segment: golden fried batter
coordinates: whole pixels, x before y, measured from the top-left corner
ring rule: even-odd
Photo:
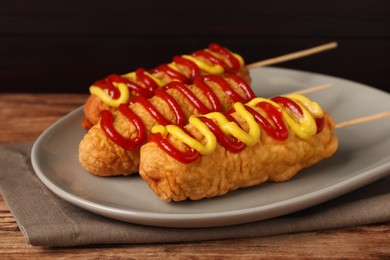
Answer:
[[[105,109],[113,111],[117,109],[109,106],[105,103],[99,98],[91,94],[85,103],[84,108],[85,119],[83,123],[83,127],[87,128],[91,127],[97,123],[100,117],[100,112]],[[249,84],[250,84],[251,80],[248,69],[243,65],[236,74]],[[156,75],[163,83],[168,83],[173,80],[164,73],[158,73],[161,75]],[[182,73],[188,77],[190,77],[190,72],[187,67],[179,66]],[[143,87],[147,87],[141,81],[136,83]],[[135,92],[131,91],[129,95],[133,97],[137,95]],[[206,72],[201,71],[201,75],[206,75]],[[207,59],[203,61],[208,62]],[[228,60],[225,61],[228,62]],[[222,58],[224,57],[219,57]]]
[[[91,95],[90,95],[84,105],[83,110],[86,117],[83,123],[83,127],[88,129],[90,128],[97,123],[100,118],[100,115],[101,111],[106,110],[113,112],[117,109],[113,107],[112,107],[105,103],[99,98],[97,96]]]
[[[266,134],[262,134],[259,142],[253,146],[249,147],[238,153],[230,153],[222,146],[218,144],[216,149],[211,155],[203,156],[193,163],[187,164],[179,162],[158,147],[156,143],[150,142],[144,145],[141,150],[140,174],[154,192],[164,201],[180,201],[188,199],[195,200],[223,195],[230,191],[267,182],[280,182],[289,180],[299,171],[316,163],[330,156],[337,150],[338,144],[337,138],[333,133],[334,123],[330,115],[325,114],[326,125],[322,131],[306,140],[299,138],[290,130],[288,138],[284,141],[277,141]],[[197,129],[187,124],[186,129],[196,136]],[[178,147],[183,146],[178,140],[170,138],[171,142]]]
[[[128,151],[112,142],[105,134],[98,123],[91,128],[82,140],[79,146],[79,160],[82,166],[90,173],[100,176],[106,176],[127,175],[138,172],[139,160],[139,148]],[[115,118],[114,123],[115,128],[124,138],[133,138],[136,133],[136,129],[132,123],[117,110],[113,114]],[[166,91],[179,103],[187,119],[192,115],[197,115],[201,113],[196,110],[180,92],[174,89],[170,89]],[[140,117],[147,130],[147,136],[150,130],[157,122],[143,106],[135,102],[128,107]],[[158,110],[164,117],[170,121],[174,121],[174,115],[166,102],[157,96],[155,96],[149,100]],[[218,98],[221,104],[222,111],[226,111],[232,107],[234,103],[220,87],[210,82],[209,85]],[[187,87],[200,99],[207,107],[211,108],[210,102],[201,90],[192,84]],[[245,98],[245,94],[242,89],[235,81],[225,78],[234,91]]]

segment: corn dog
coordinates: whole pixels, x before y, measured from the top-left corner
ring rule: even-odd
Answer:
[[[91,94],[84,105],[84,109],[85,119],[82,124],[85,128],[89,128],[96,124],[100,116],[101,110],[108,110],[112,112],[118,108],[120,104],[127,103],[133,96],[142,96],[150,99],[154,94],[155,90],[163,86],[172,81],[178,81],[187,84],[192,84],[195,78],[206,74],[217,75],[222,75],[225,73],[234,73],[240,76],[248,83],[250,83],[250,79],[248,71],[244,64],[242,57],[215,43],[211,43],[206,50],[198,50],[189,55],[175,56],[170,64],[164,64],[148,71],[142,68],[140,68],[133,72],[122,75],[113,74],[95,82],[89,89]]]
[[[245,80],[234,74],[228,74],[223,77],[212,75],[197,77],[192,85],[186,85],[178,81],[171,82],[156,91],[154,96],[148,99],[138,96],[130,100],[128,104],[121,104],[116,112],[111,112],[103,109],[100,121],[89,130],[80,143],[79,148],[79,160],[81,164],[88,172],[100,176],[128,175],[139,171],[139,148],[146,141],[152,127],[158,124],[166,125],[170,124],[185,125],[191,115],[197,115],[215,111],[225,111],[231,108],[235,102],[247,102],[255,96],[252,90]]]
[[[291,94],[286,96],[281,96],[270,99],[256,98],[245,104],[239,102],[234,105],[234,109],[224,113],[213,112],[202,116],[192,116],[185,127],[170,125],[164,126],[160,125],[153,127],[149,140],[141,149],[140,174],[152,190],[164,201],[180,201],[188,199],[195,200],[220,196],[237,189],[256,185],[266,182],[280,182],[289,180],[299,171],[316,163],[330,156],[337,150],[338,144],[337,137],[333,134],[334,124],[332,117],[320,108],[318,104],[299,94]]]

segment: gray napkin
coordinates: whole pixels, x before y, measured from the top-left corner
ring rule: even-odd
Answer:
[[[308,231],[329,229],[390,221],[390,176],[341,197],[311,208],[299,212],[268,220],[233,226],[210,228],[164,228],[144,226],[122,222],[110,219],[88,212],[62,200],[45,187],[36,176],[32,168],[30,160],[31,143],[8,145],[0,147],[0,192],[8,205],[27,241],[32,245],[50,247],[60,247],[101,244],[161,243],[211,240],[241,238],[247,238]]]

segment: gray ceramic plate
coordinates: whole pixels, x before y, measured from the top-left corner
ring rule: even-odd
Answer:
[[[60,120],[44,132],[35,143],[32,152],[32,162],[37,175],[49,189],[65,200],[89,211],[115,219],[139,224],[170,227],[207,227],[238,224],[262,220],[294,212],[315,205],[343,194],[390,174],[390,117],[370,122],[338,129],[336,133],[340,140],[340,148],[333,157],[301,172],[288,182],[282,183],[269,183],[250,188],[242,189],[217,198],[176,203],[166,203],[160,200],[137,175],[128,177],[100,178],[87,173],[78,163],[78,145],[85,132],[80,123],[84,116],[81,107]],[[253,86],[257,95],[267,97],[294,91],[326,83],[334,83],[333,88],[308,95],[334,116],[336,122],[342,121],[390,110],[390,98],[389,94],[361,84],[338,78],[313,73],[269,67],[252,70]]]

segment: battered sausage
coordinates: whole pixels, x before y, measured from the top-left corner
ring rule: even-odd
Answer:
[[[206,50],[196,51],[190,55],[178,56],[174,57],[173,62],[168,65],[164,64],[148,71],[141,69],[136,70],[136,72],[126,74],[121,76],[117,75],[111,75],[101,80],[97,81],[90,87],[91,94],[84,105],[84,110],[85,118],[82,124],[85,128],[89,128],[98,122],[102,110],[116,111],[117,107],[102,101],[101,97],[97,96],[91,89],[96,88],[104,89],[107,93],[103,95],[109,95],[113,100],[119,98],[115,84],[119,82],[127,82],[129,89],[128,98],[122,103],[126,103],[129,98],[136,96],[144,96],[148,98],[154,95],[154,90],[174,80],[182,82],[186,84],[192,84],[195,77],[209,74],[218,75],[223,75],[226,73],[235,73],[249,83],[251,82],[248,70],[244,65],[243,60],[240,56],[213,42]]]
[[[249,101],[253,98],[254,94],[248,84],[241,78],[233,74],[224,77],[209,75],[197,78],[193,85],[185,85],[179,82],[171,82],[157,92],[155,96],[149,99],[138,97],[132,99],[129,106],[123,105],[115,112],[104,111],[103,116],[98,124],[94,125],[83,138],[79,146],[79,160],[81,164],[88,172],[100,176],[128,175],[137,172],[139,167],[139,148],[146,140],[151,128],[159,123],[156,113],[161,113],[160,121],[185,125],[189,116],[202,114],[205,110],[214,111],[225,111],[231,108],[237,99]],[[140,120],[136,121],[125,115],[129,113]],[[178,103],[176,108],[172,102]],[[132,140],[138,140],[135,145]],[[156,109],[151,112],[151,107]]]
[[[293,131],[283,116],[283,123],[288,126],[288,135],[282,140],[278,140],[263,131],[254,145],[246,146],[241,152],[230,152],[219,142],[215,145],[215,150],[207,155],[201,155],[190,162],[186,162],[178,157],[168,153],[169,149],[163,149],[164,144],[170,144],[179,152],[190,151],[190,148],[177,138],[159,128],[154,128],[149,142],[142,146],[141,151],[140,174],[157,196],[166,201],[180,201],[188,199],[195,200],[220,196],[237,189],[256,185],[266,182],[278,182],[287,181],[301,170],[314,164],[332,155],[337,150],[338,144],[337,137],[333,134],[334,122],[330,115],[323,111],[322,125],[316,126],[317,131],[308,136],[303,133]],[[189,124],[184,127],[192,136],[202,144],[207,146],[207,138],[193,124]],[[241,128],[248,132],[248,122],[235,112],[231,115]],[[254,106],[253,110],[268,120],[273,120],[259,106]],[[284,107],[283,115],[291,116],[292,112]],[[272,121],[275,129],[281,126]],[[318,122],[318,118],[313,118]]]

